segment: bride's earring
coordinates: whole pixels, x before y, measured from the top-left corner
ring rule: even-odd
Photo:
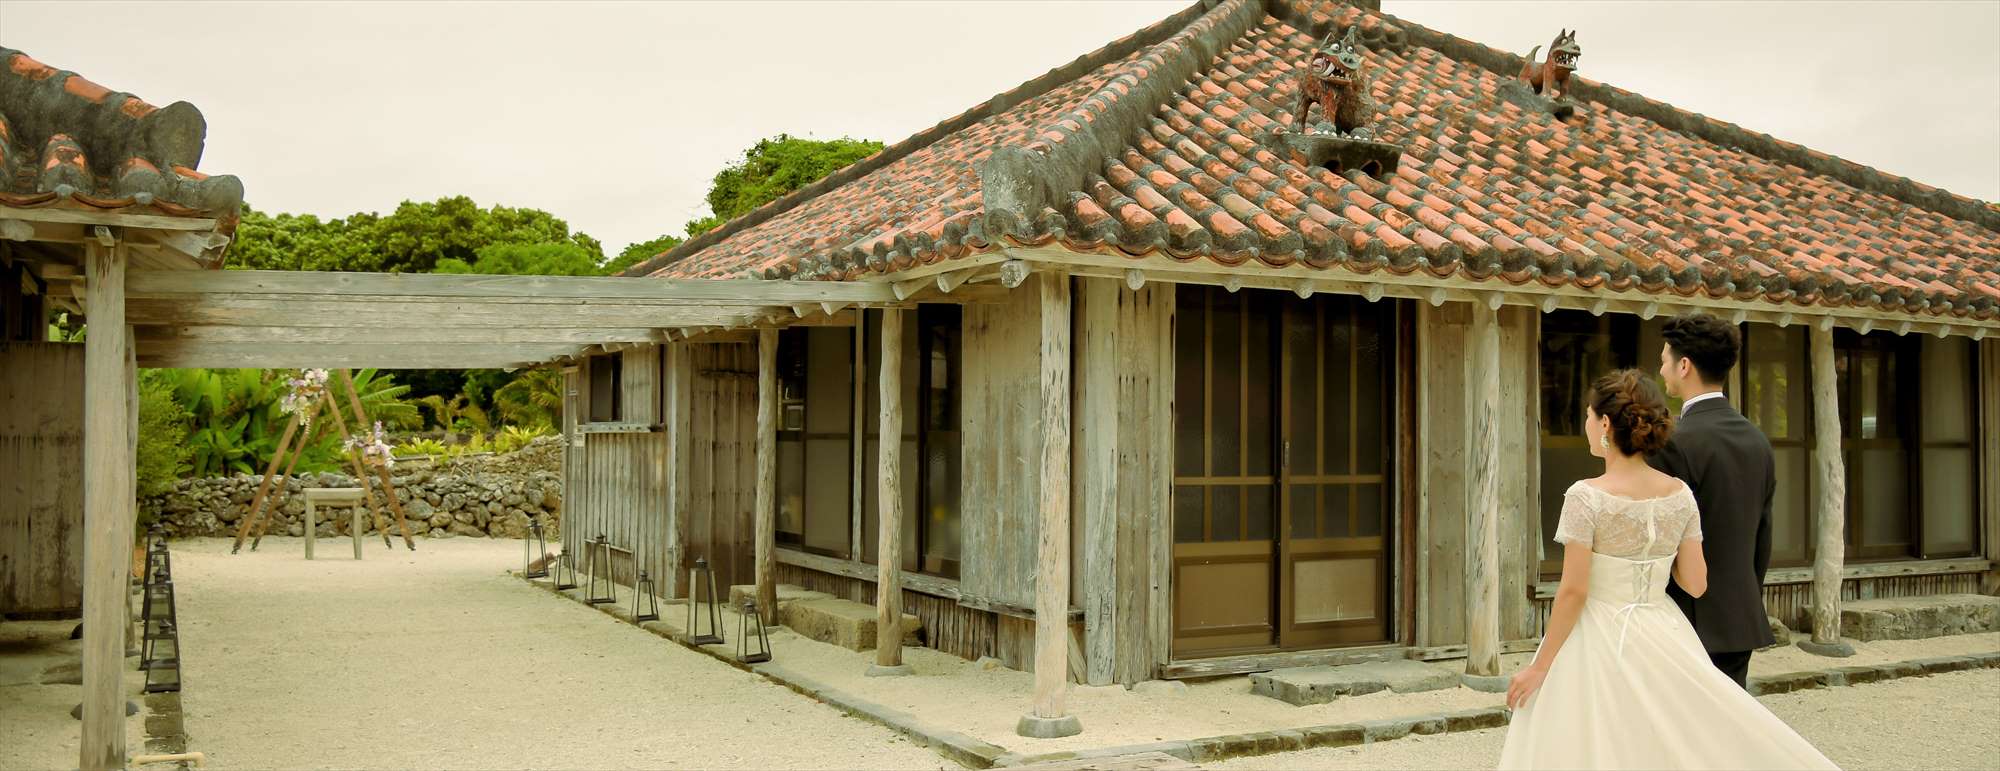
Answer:
[[[1601,448],[1609,449],[1610,444],[1608,440],[1608,436],[1604,434],[1600,434],[1600,438],[1599,442]]]

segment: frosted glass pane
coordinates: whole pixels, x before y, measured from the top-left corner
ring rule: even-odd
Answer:
[[[1924,451],[1922,462],[1923,485],[1924,551],[1926,557],[1950,556],[1966,554],[1972,550],[1978,510],[1974,503],[1975,489],[1972,452],[1968,449],[1929,449]]]
[[[1807,544],[1811,534],[1810,469],[1808,452],[1804,448],[1790,447],[1773,448],[1777,475],[1772,507],[1773,562],[1780,565],[1804,563],[1807,553]]]
[[[1921,406],[1924,442],[1962,442],[1971,440],[1969,378],[1967,372],[1969,358],[1967,341],[1956,339],[1943,340],[1927,339],[1922,344],[1922,366],[1919,380],[1923,395]]]
[[[1862,451],[1862,475],[1863,480],[1861,517],[1862,545],[1871,546],[1907,543],[1909,539],[1908,481],[1905,454],[1896,449]]]
[[[815,439],[807,443],[806,493],[804,542],[808,548],[843,555],[850,550],[849,534],[852,505],[850,479],[851,452],[849,443],[846,439],[826,440]]]

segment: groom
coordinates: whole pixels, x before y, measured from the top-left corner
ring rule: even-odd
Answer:
[[[1710,315],[1697,313],[1669,320],[1664,326],[1660,371],[1669,393],[1683,400],[1680,422],[1667,446],[1649,458],[1650,465],[1687,483],[1697,499],[1710,585],[1703,597],[1691,597],[1676,584],[1667,590],[1692,624],[1716,668],[1746,687],[1751,652],[1774,643],[1761,592],[1771,552],[1771,506],[1775,485],[1775,468],[1770,444],[1760,430],[1733,407],[1723,393],[1723,384],[1738,358],[1739,334],[1735,326]]]

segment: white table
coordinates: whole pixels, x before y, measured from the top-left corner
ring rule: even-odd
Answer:
[[[351,512],[351,534],[353,542],[354,559],[362,560],[362,490],[358,488],[305,488],[303,492],[305,503],[305,559],[313,560],[316,528],[316,505],[324,505],[330,507],[348,507]]]

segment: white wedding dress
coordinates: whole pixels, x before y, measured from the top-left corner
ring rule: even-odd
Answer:
[[[1499,764],[1500,769],[1834,769],[1834,764],[1711,663],[1689,621],[1665,592],[1680,541],[1701,536],[1694,495],[1685,487],[1664,498],[1631,501],[1579,480],[1567,492],[1555,540],[1573,548],[1585,545],[1593,549],[1587,599],[1577,624],[1549,668],[1544,684],[1512,718]]]

